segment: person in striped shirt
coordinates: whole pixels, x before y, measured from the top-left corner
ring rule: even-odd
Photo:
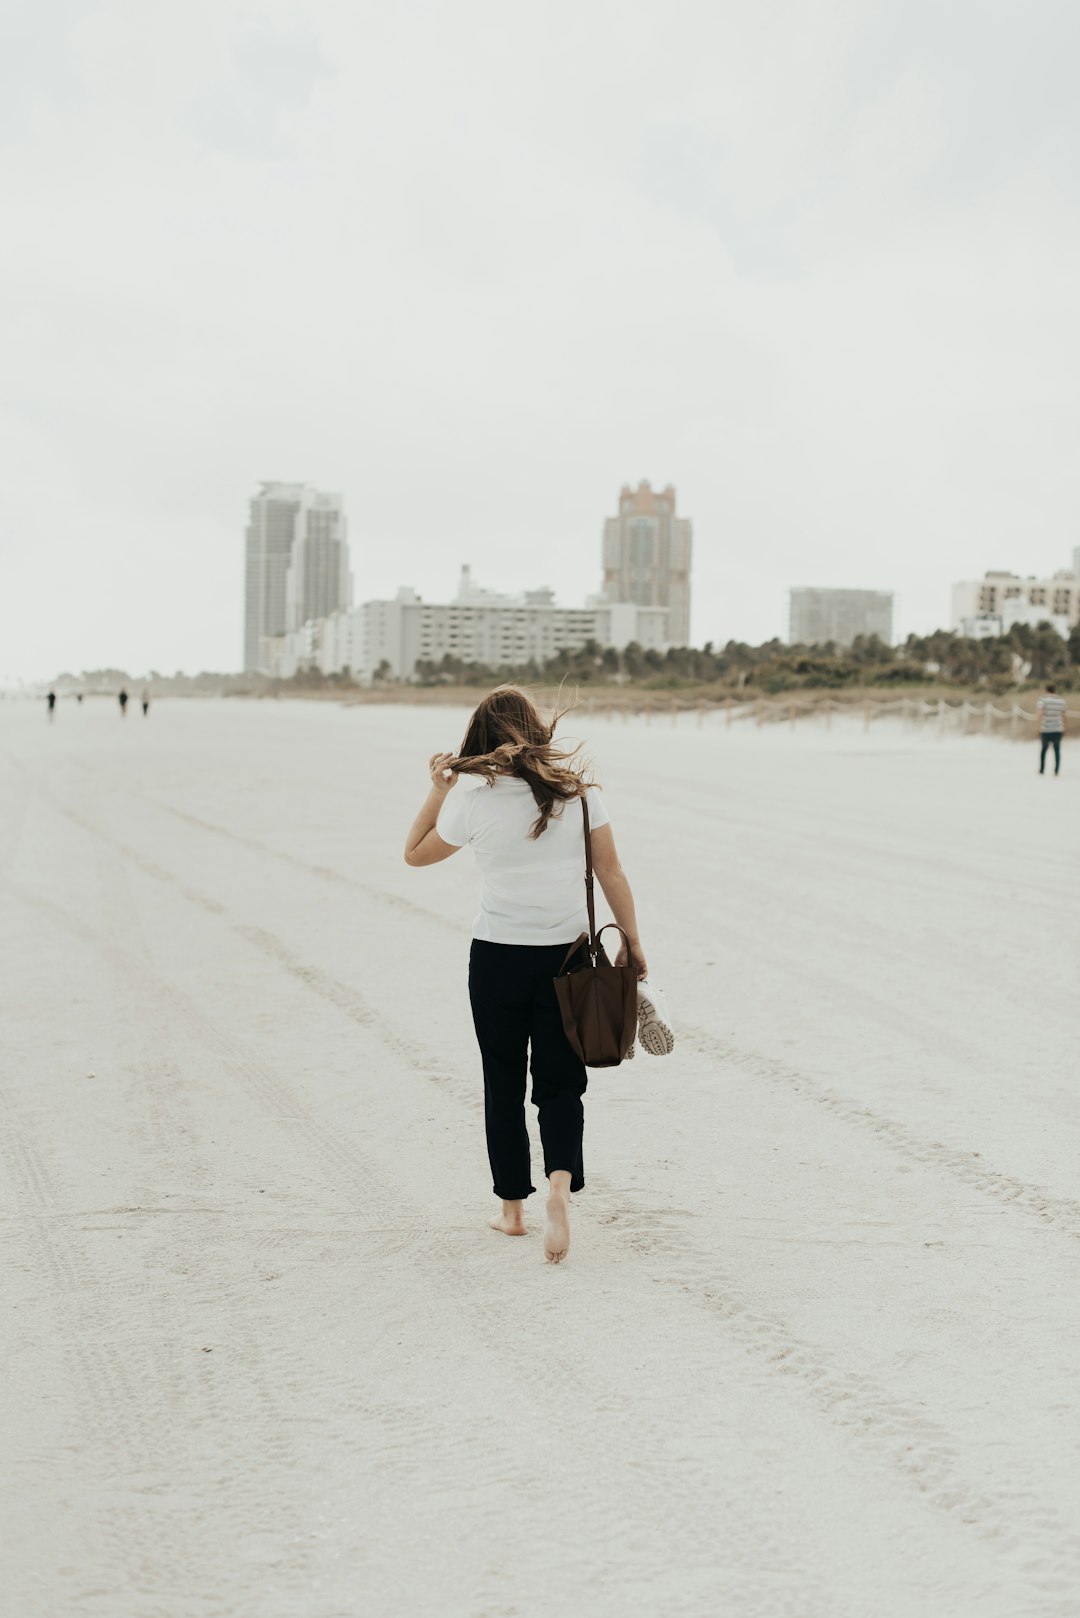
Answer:
[[[1066,731],[1066,701],[1057,694],[1055,684],[1047,684],[1045,694],[1039,698],[1036,707],[1036,721],[1041,745],[1039,773],[1044,775],[1047,751],[1052,746],[1055,760],[1054,775],[1060,774],[1061,743]]]

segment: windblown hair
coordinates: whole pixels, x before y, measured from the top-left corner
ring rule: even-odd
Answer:
[[[482,776],[491,786],[498,776],[514,776],[527,782],[540,812],[529,833],[534,840],[543,833],[559,804],[584,796],[588,784],[573,763],[581,746],[566,750],[553,745],[554,729],[567,710],[556,710],[550,725],[545,721],[528,695],[517,687],[507,685],[492,690],[481,700],[471,717],[458,756],[448,761],[447,767],[456,773]]]

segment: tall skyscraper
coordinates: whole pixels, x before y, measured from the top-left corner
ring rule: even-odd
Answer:
[[[792,588],[790,595],[789,643],[811,645],[832,642],[841,647],[849,647],[859,635],[877,635],[886,645],[892,642],[893,594],[889,592],[822,588]]]
[[[351,580],[345,517],[341,495],[305,489],[305,496],[295,518],[295,531],[286,586],[286,626],[291,630],[351,605]]]
[[[246,537],[244,670],[258,670],[263,662],[263,642],[280,636],[307,621],[349,605],[351,583],[342,496],[323,493],[304,483],[263,482],[250,504]]]
[[[676,516],[676,490],[670,485],[655,493],[648,481],[640,482],[636,491],[624,485],[620,493],[618,515],[605,520],[603,539],[603,598],[609,601],[664,608],[668,611],[667,640],[674,646],[688,646],[690,633],[690,583],[692,532],[690,520]]]

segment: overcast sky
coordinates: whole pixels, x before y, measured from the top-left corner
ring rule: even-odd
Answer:
[[[624,481],[672,482],[694,527],[693,639],[783,635],[788,586],[807,583],[895,589],[898,634],[948,622],[950,580],[1000,566],[1030,573],[1067,566],[1080,536],[1080,97],[1080,7],[1072,0],[533,0],[318,0],[305,6],[267,0],[9,0],[0,46],[0,176],[6,244],[0,270],[0,679],[117,663],[134,671],[238,667],[241,655],[243,524],[258,479],[301,479],[346,494],[358,601],[412,584],[428,599],[446,599],[467,560],[481,583],[507,591],[549,582],[569,605],[598,587],[601,525]]]

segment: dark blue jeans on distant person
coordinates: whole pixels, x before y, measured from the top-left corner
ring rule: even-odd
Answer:
[[[1045,762],[1048,748],[1053,747],[1055,762],[1054,775],[1060,773],[1060,767],[1062,732],[1042,732],[1040,737],[1041,745],[1039,773],[1045,773]]]
[[[470,958],[469,988],[473,1019],[483,1064],[487,1145],[495,1195],[507,1201],[526,1199],[532,1191],[529,1141],[525,1115],[526,1068],[532,1068],[532,1103],[536,1106],[547,1176],[560,1169],[571,1173],[571,1191],[583,1189],[583,1096],[587,1083],[587,1071],[566,1037],[553,981],[561,967],[569,945],[511,945],[473,939]]]

